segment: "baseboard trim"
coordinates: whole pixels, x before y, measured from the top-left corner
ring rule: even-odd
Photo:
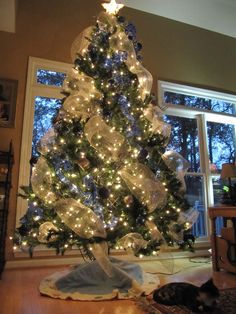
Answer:
[[[20,268],[29,268],[46,266],[48,267],[53,266],[51,267],[58,266],[75,265],[83,262],[83,258],[77,255],[75,256],[68,256],[44,257],[39,257],[39,256],[31,258],[16,258],[12,260],[7,261],[5,267],[6,270]],[[112,253],[111,256],[116,257],[120,259],[132,262],[136,262],[140,263],[148,261],[153,261],[173,259],[189,258],[200,257],[204,256],[209,257],[210,255],[207,249],[197,249],[195,252],[181,251],[160,252],[157,256],[152,256],[140,258],[130,255],[118,253]]]

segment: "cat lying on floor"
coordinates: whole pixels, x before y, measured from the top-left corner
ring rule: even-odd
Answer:
[[[154,291],[153,295],[153,299],[155,302],[170,306],[175,305],[182,305],[193,311],[193,312],[210,311],[214,308],[218,300],[219,294],[219,290],[214,284],[212,279],[210,279],[200,287],[194,285],[189,283],[180,282],[172,283],[167,284]]]

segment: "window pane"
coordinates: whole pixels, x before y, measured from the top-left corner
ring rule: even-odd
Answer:
[[[218,205],[221,204],[222,200],[223,194],[224,183],[223,182],[220,178],[221,177],[212,177],[213,194],[214,200],[214,205]]]
[[[60,106],[62,101],[59,99],[50,98],[38,96],[36,97],[35,98],[35,103],[34,124],[33,136],[32,145],[32,153],[33,157],[38,155],[37,150],[37,146],[38,142],[48,129],[50,129],[52,125],[52,119],[55,114]]]
[[[38,69],[37,72],[37,83],[47,85],[56,86],[61,87],[65,78],[66,74],[65,73],[52,71],[42,69]]]
[[[231,201],[232,203],[230,196],[229,183],[227,179],[225,180],[220,179],[220,177],[212,177],[213,194],[214,198],[214,205],[224,204],[229,205],[231,205]],[[231,185],[236,187],[236,178],[231,178]]]
[[[186,191],[186,197],[190,205],[194,208],[198,210],[199,214],[198,220],[197,221],[193,226],[192,230],[193,234],[197,237],[201,237],[206,236],[206,228],[205,215],[206,211],[205,209],[206,207],[204,199],[204,181],[202,176],[195,176],[187,175],[185,178],[187,190]]]
[[[192,119],[180,117],[170,116],[166,116],[164,120],[172,126],[171,138],[169,144],[167,148],[169,150],[173,150],[181,154],[185,159],[189,161],[190,165],[189,171],[194,172],[200,172],[200,164],[199,147],[198,134],[197,123],[196,119]]]
[[[208,145],[208,149],[210,162],[210,171],[213,173],[220,173],[221,168],[223,163],[231,163],[235,162],[235,129],[234,125],[219,123],[211,122],[207,122]]]
[[[201,98],[199,97],[181,94],[177,93],[169,92],[165,92],[164,95],[164,100],[167,104],[168,103],[185,106],[193,108],[197,108],[202,110],[206,110],[215,112],[219,112],[231,114],[235,114],[235,105],[231,103],[226,102],[214,99]]]

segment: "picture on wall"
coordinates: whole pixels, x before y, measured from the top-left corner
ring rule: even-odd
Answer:
[[[0,78],[0,127],[14,127],[15,117],[16,102],[17,90],[18,81],[9,79],[4,79]]]

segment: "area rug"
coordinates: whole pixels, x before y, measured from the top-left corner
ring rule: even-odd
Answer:
[[[191,311],[185,307],[175,306],[166,306],[159,304],[156,303],[145,298],[140,298],[137,303],[146,313],[151,314],[191,314],[196,313]],[[200,312],[203,314],[210,314],[208,313],[215,314],[235,314],[236,312],[236,288],[232,288],[234,289],[229,289],[221,290],[220,293],[219,303],[217,306],[214,310],[215,311],[207,312]]]

